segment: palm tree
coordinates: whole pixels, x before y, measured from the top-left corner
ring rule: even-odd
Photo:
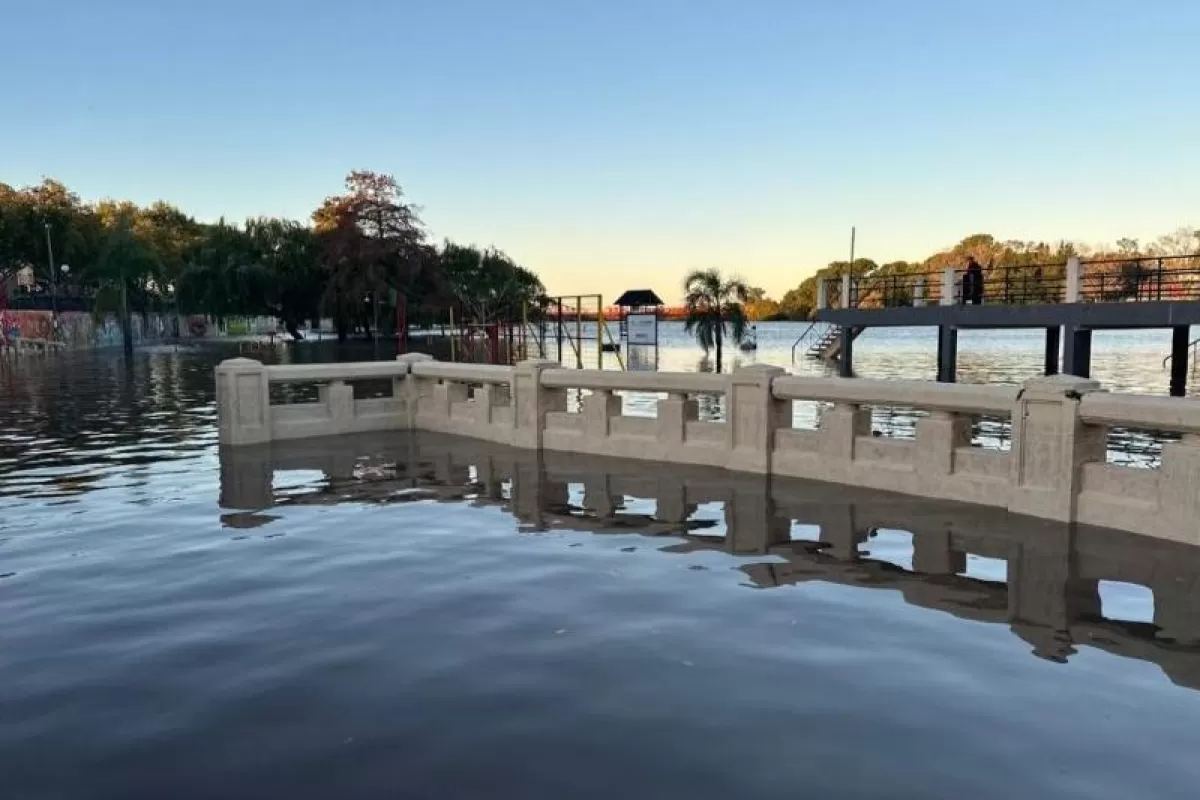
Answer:
[[[685,331],[694,335],[706,354],[714,348],[716,353],[716,371],[721,372],[723,343],[727,335],[736,345],[744,339],[747,328],[747,319],[743,305],[749,298],[749,290],[746,284],[737,278],[725,279],[716,268],[692,271],[684,280],[686,313]]]

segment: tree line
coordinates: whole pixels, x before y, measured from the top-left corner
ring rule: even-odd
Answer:
[[[886,288],[889,278],[896,278],[899,285],[906,286],[904,278],[919,275],[935,275],[947,267],[961,268],[971,256],[984,266],[985,282],[995,285],[1003,280],[1001,269],[1017,281],[1036,276],[1035,288],[1048,293],[1063,277],[1067,260],[1072,257],[1108,262],[1089,266],[1088,273],[1094,285],[1110,287],[1104,290],[1114,300],[1134,294],[1148,271],[1142,260],[1170,256],[1182,256],[1200,253],[1200,228],[1185,227],[1144,244],[1135,239],[1122,238],[1112,246],[1093,247],[1066,241],[1051,243],[1036,241],[1001,240],[989,234],[972,235],[922,261],[893,261],[880,264],[870,258],[857,258],[852,265],[847,261],[835,261],[820,269],[775,301],[758,287],[747,287],[746,313],[753,320],[801,320],[810,318],[816,307],[818,281],[838,278],[847,272],[869,284]],[[929,299],[937,298],[938,283],[930,281]],[[1200,258],[1187,264],[1190,269],[1200,269]]]
[[[326,198],[306,222],[266,216],[240,222],[201,222],[162,200],[146,206],[111,199],[87,204],[61,182],[50,179],[19,189],[0,182],[0,292],[13,292],[18,274],[33,275],[33,294],[84,295],[97,313],[116,312],[131,346],[129,315],[134,312],[167,311],[224,318],[235,316],[274,316],[297,338],[304,323],[330,318],[341,340],[356,332],[394,334],[400,308],[408,318],[443,319],[447,309],[457,308],[461,320],[480,323],[519,318],[525,305],[537,307],[546,293],[539,277],[498,250],[446,242],[434,245],[414,206],[391,175],[355,170],[346,177],[344,192]]]

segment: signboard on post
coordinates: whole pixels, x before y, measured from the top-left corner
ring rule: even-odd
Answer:
[[[647,345],[654,346],[658,345],[657,332],[658,318],[656,313],[629,313],[626,318],[627,341],[629,345]]]

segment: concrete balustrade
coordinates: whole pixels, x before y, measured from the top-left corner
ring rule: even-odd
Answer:
[[[1081,522],[1200,544],[1200,404],[1182,399],[1107,394],[1095,381],[1069,376],[1036,377],[1017,387],[789,376],[776,367],[750,366],[726,375],[683,373],[630,373],[562,369],[553,361],[525,361],[515,367],[441,363],[417,353],[385,363],[267,366],[244,358],[223,362],[216,371],[221,445],[236,446],[285,439],[411,428],[457,434],[523,448],[720,467],[741,472],[797,477],[946,500],[959,500],[1064,522]],[[1160,469],[1137,468],[1106,463],[1106,437],[1111,427],[1177,432],[1183,440],[1165,445]],[[881,436],[871,429],[871,407],[902,406],[923,412],[912,439]],[[971,443],[972,425],[981,415],[1011,421],[1011,450],[979,448]],[[270,386],[276,383],[317,383],[316,403],[271,403]],[[625,414],[623,393],[658,393],[655,417]],[[392,396],[355,400],[351,381],[392,379]],[[816,430],[793,428],[793,402],[814,401],[821,404]],[[724,421],[699,420],[698,396],[718,396],[724,404]],[[568,392],[581,394],[577,410],[568,409]]]

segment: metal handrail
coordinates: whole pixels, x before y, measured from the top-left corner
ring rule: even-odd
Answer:
[[[1189,343],[1188,347],[1191,351],[1191,355],[1190,359],[1192,367],[1192,372],[1194,373],[1196,369],[1197,346],[1200,345],[1200,338],[1199,338]],[[1169,353],[1162,361],[1162,369],[1166,369],[1167,365],[1173,360],[1173,353]]]
[[[801,334],[793,344],[791,350],[791,358],[793,365],[795,362],[795,358],[796,350],[799,346],[810,334],[816,326],[818,321],[814,320],[810,324],[806,330]]]

